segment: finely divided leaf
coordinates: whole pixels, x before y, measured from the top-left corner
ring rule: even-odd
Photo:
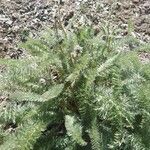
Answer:
[[[66,115],[65,118],[65,126],[67,130],[68,135],[72,137],[73,141],[77,142],[79,144],[84,146],[85,144],[86,146],[86,142],[82,139],[82,129],[81,125],[77,122],[77,120],[74,116]]]
[[[56,85],[51,88],[43,94],[42,93],[42,98],[46,100],[44,101],[47,101],[51,99],[55,98],[63,91],[64,85],[65,84],[60,84]]]

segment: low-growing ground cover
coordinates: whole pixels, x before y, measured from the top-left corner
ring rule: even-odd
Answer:
[[[0,59],[0,62],[4,67],[0,77],[0,89],[5,96],[0,103],[0,149],[5,150],[27,150],[31,149],[40,150],[78,150],[82,149],[89,150],[106,150],[110,149],[117,150],[149,150],[150,146],[150,91],[150,69],[149,62],[141,61],[138,56],[148,50],[149,46],[141,43],[129,34],[126,38],[118,38],[115,32],[107,24],[97,32],[91,27],[87,27],[79,28],[73,32],[64,29],[47,30],[42,33],[39,38],[35,39],[29,38],[26,43],[20,46],[28,51],[29,55],[21,59]],[[126,44],[132,46],[132,43],[137,46],[130,51],[126,51]]]

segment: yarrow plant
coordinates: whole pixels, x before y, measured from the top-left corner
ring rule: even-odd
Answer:
[[[3,99],[0,103],[0,149],[3,150],[68,150],[121,150],[149,150],[150,146],[150,86],[149,82],[150,78],[150,69],[149,64],[142,64],[138,58],[138,52],[134,51],[128,52],[124,52],[118,51],[123,43],[120,39],[116,39],[114,34],[111,35],[106,32],[108,30],[103,30],[95,35],[95,31],[90,27],[85,27],[73,32],[66,31],[65,36],[61,30],[53,31],[54,30],[45,31],[39,38],[35,39],[29,38],[27,42],[21,46],[29,51],[29,57],[16,60],[10,59],[0,59],[0,63],[5,66],[5,70],[1,73],[0,88],[2,94],[7,95],[7,99]]]

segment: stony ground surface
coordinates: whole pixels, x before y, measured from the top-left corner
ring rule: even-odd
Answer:
[[[134,29],[133,34],[142,41],[146,42],[150,42],[150,0],[0,0],[0,57],[10,56],[12,58],[22,53],[22,51],[17,46],[19,42],[25,42],[28,35],[32,36],[36,36],[36,34],[46,26],[54,27],[55,23],[55,18],[59,17],[65,28],[69,30],[73,29],[78,26],[85,24],[92,24],[96,27],[100,26],[105,22],[110,22],[112,26],[114,26],[120,29],[120,35],[123,36],[127,34],[128,30],[128,23],[132,22]]]

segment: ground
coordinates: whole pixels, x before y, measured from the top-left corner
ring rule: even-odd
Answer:
[[[96,0],[37,0],[1,0],[0,5],[0,57],[15,57],[23,52],[17,47],[20,42],[25,42],[28,35],[35,37],[39,31],[43,29],[47,26],[54,27],[55,23],[55,17],[59,17],[67,30],[73,29],[77,26],[85,24],[94,25],[96,28],[103,25],[105,22],[109,22],[113,26],[119,29],[119,35],[122,36],[126,35],[128,31],[128,25],[130,21],[133,26],[133,35],[139,39],[143,42],[150,42],[150,1],[148,0],[100,0],[102,1]],[[60,12],[58,15],[58,6],[60,8]]]

